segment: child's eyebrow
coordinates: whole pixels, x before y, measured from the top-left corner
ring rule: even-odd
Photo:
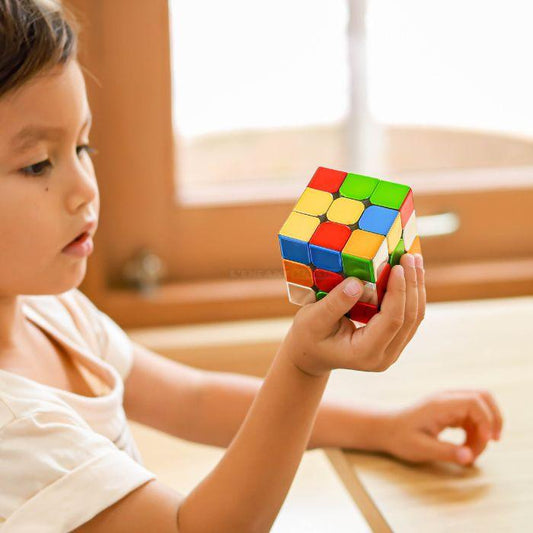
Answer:
[[[11,140],[11,150],[20,154],[33,146],[38,142],[42,140],[56,140],[60,138],[64,132],[64,128],[30,125],[21,129]],[[80,131],[91,124],[92,120],[92,114],[89,113]]]

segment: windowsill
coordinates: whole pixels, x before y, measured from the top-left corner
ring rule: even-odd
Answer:
[[[533,166],[513,166],[509,167],[488,167],[462,168],[393,172],[389,175],[381,176],[385,179],[410,185],[417,194],[441,192],[467,192],[500,189],[516,189],[526,187],[533,187]],[[176,203],[182,208],[212,207],[287,202],[295,202],[312,176],[307,179],[297,178],[288,183],[280,180],[260,181],[250,180],[242,183],[191,185],[182,186],[176,197]]]
[[[106,292],[107,296],[101,301],[95,302],[103,311],[114,317],[120,317],[120,325],[125,328],[211,323],[218,323],[255,317],[259,319],[292,316],[299,308],[288,301],[285,280],[281,277],[266,279],[231,279],[168,283],[156,289],[152,295],[146,296],[133,289],[110,288]],[[533,293],[533,257],[450,263],[435,265],[426,265],[426,288],[428,301],[446,301],[520,296]],[[504,275],[512,272],[512,276]]]

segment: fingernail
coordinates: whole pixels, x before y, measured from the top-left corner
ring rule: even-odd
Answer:
[[[346,294],[351,297],[355,297],[356,296],[360,293],[361,289],[360,283],[356,280],[354,279],[350,279],[352,280],[348,281],[343,290],[345,294]]]
[[[406,253],[405,262],[405,264],[409,267],[414,267],[414,258],[412,254]]]
[[[471,462],[472,458],[472,453],[470,449],[466,447],[463,447],[458,450],[457,455],[458,458],[461,463],[464,464]]]
[[[415,253],[415,263],[417,267],[422,268],[423,268],[423,259],[422,255],[417,253],[416,255]]]

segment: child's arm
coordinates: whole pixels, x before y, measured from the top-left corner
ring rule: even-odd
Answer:
[[[289,355],[290,346],[283,344],[278,351],[266,377],[243,423],[221,461],[205,480],[190,493],[182,504],[179,513],[179,529],[184,532],[209,531],[221,531],[266,532],[270,529],[285,498],[306,447],[318,405],[330,374],[311,376],[296,368]]]
[[[227,447],[235,435],[263,382],[263,378],[235,373],[211,371],[204,371],[200,391],[194,425],[187,436],[194,442],[223,447]],[[319,406],[314,426],[311,433],[307,448],[340,447],[373,450],[378,448],[381,440],[384,419],[388,413],[377,409],[361,408],[337,400],[324,397]]]
[[[264,532],[269,531],[285,498],[308,442],[319,404],[331,370],[335,368],[380,372],[395,362],[421,321],[419,301],[423,300],[417,284],[417,278],[410,254],[404,254],[400,264],[392,268],[381,310],[365,327],[358,330],[344,315],[356,302],[362,291],[362,283],[351,278],[343,281],[321,300],[302,307],[298,312],[242,424],[221,460],[211,473],[183,499],[175,494],[170,497],[170,509],[179,501],[177,520],[179,533],[218,532]],[[119,518],[129,518],[119,504],[108,519],[119,523]],[[354,285],[360,289],[357,293],[350,293],[343,290]],[[128,524],[129,531],[138,530],[134,521]],[[144,497],[138,504],[146,509]],[[122,500],[128,505],[129,496]],[[419,284],[423,288],[423,276]],[[118,530],[106,529],[111,533]]]
[[[433,461],[448,461],[471,465],[484,450],[489,440],[499,440],[503,422],[502,414],[495,399],[490,392],[476,390],[438,391],[407,407],[381,409],[357,406],[355,401],[351,403],[325,397],[321,401],[307,448],[335,447],[386,452],[405,460],[414,462]],[[231,442],[263,380],[254,376],[222,372],[208,372],[203,379],[195,427],[191,434],[195,442],[225,447]],[[438,439],[439,434],[445,427],[461,426],[466,431],[466,439],[463,445],[455,445]]]
[[[199,443],[223,447],[227,447],[234,437],[263,382],[263,378],[236,373],[201,370],[169,359],[133,341],[134,362],[125,382],[124,407],[128,418],[182,439]],[[377,410],[358,408],[324,398],[319,407],[315,425],[307,449],[330,446],[363,449],[377,449],[379,443],[377,437],[381,434],[383,413]]]
[[[343,316],[353,305],[358,298],[343,292],[350,280],[345,280],[320,301],[301,308],[277,353],[266,377],[230,446],[217,466],[185,499],[179,508],[178,519],[179,529],[185,533],[200,531],[222,531],[265,532],[270,530],[289,489],[308,442],[322,395],[332,368],[346,368],[370,371],[383,371],[398,358],[412,331],[419,324],[417,284],[414,268],[408,269],[409,290],[402,269],[399,265],[392,270],[379,319],[368,323],[366,333],[355,329],[354,324]],[[359,281],[359,296],[362,285]]]

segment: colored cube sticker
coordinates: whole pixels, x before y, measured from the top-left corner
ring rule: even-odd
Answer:
[[[373,177],[322,167],[318,167],[278,233],[279,242],[289,301],[298,305],[304,305],[321,299],[347,276],[355,276],[364,282],[363,295],[346,315],[357,324],[364,325],[379,311],[386,289],[391,269],[397,264],[404,253],[422,253],[417,227],[413,193],[409,186]]]

